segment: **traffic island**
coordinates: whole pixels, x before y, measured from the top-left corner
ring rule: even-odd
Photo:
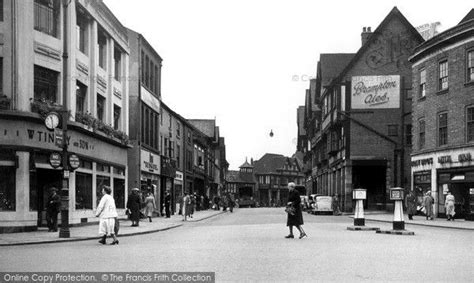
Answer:
[[[405,226],[403,210],[403,204],[402,204],[404,197],[404,189],[399,187],[395,188],[390,188],[390,200],[395,200],[394,212],[394,216],[392,224],[393,224],[392,230],[377,230],[376,233],[396,235],[415,235],[415,233],[411,231],[405,230]]]
[[[412,231],[404,230],[380,230],[380,229],[376,231],[376,233],[383,234],[400,235],[414,235],[416,234]]]
[[[347,227],[347,230],[354,231],[372,231],[377,230],[380,228],[374,227],[369,227],[365,226],[364,210],[363,205],[363,200],[366,199],[366,190],[364,189],[354,189],[353,192],[353,197],[356,201],[355,213],[354,218],[354,225],[352,226]]]

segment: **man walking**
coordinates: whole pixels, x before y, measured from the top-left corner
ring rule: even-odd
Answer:
[[[170,214],[171,198],[170,193],[167,189],[166,194],[164,198],[164,202],[166,218],[170,218]]]
[[[60,198],[55,187],[52,187],[50,190],[51,194],[48,199],[47,208],[47,216],[48,232],[57,232],[58,230],[58,224],[57,222],[60,205]]]

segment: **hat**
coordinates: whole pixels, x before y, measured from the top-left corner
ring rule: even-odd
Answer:
[[[51,187],[50,190],[51,192],[55,191],[56,193],[58,190],[58,189],[54,187]]]
[[[135,187],[136,188],[132,188],[131,191],[139,191],[139,189]]]

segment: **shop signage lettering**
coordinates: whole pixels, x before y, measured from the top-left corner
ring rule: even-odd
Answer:
[[[442,156],[438,157],[438,163],[443,164],[448,163],[452,163],[452,161],[451,156]]]
[[[151,171],[158,170],[158,165],[147,161],[143,161],[144,164],[146,169],[150,170]]]
[[[351,104],[353,109],[363,109],[386,108],[399,108],[400,80],[400,76],[357,76],[352,78],[352,102]]]
[[[470,153],[466,153],[464,154],[459,154],[458,157],[458,161],[461,162],[467,162],[472,161],[472,157]]]
[[[415,184],[426,183],[431,183],[431,172],[428,172],[424,173],[415,173],[414,178],[414,180]]]
[[[428,165],[432,165],[433,163],[433,158],[425,158],[427,159],[423,159],[412,161],[411,164],[412,167],[416,167],[422,165],[420,166]]]
[[[27,133],[29,140],[48,143],[55,143],[55,136],[54,132],[40,131],[29,129],[27,129]],[[94,150],[94,145],[84,140],[80,139],[77,140],[72,142],[72,146],[78,148],[78,149],[89,150],[91,151]],[[67,135],[67,143],[69,147],[71,144],[71,135]]]

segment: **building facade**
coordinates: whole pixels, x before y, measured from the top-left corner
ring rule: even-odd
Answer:
[[[239,167],[239,171],[234,170],[230,170],[226,172],[225,184],[223,192],[226,194],[233,195],[235,200],[239,203],[239,206],[243,207],[247,206],[252,207],[256,207],[256,200],[254,197],[256,194],[256,182],[254,172],[253,160],[249,164],[247,160]]]
[[[127,198],[127,185],[128,115],[128,70],[129,52],[127,31],[102,2],[80,0],[65,2],[57,0],[47,1],[41,0],[29,1],[1,0],[3,18],[0,25],[3,40],[0,50],[0,70],[2,74],[0,112],[0,218],[0,232],[36,230],[40,226],[46,225],[45,216],[46,203],[50,187],[61,189],[62,167],[53,168],[49,160],[51,153],[62,151],[54,144],[60,140],[54,133],[47,130],[44,124],[44,116],[52,111],[60,111],[63,104],[70,111],[67,140],[69,153],[75,153],[80,159],[80,167],[69,174],[69,222],[73,224],[88,222],[95,218],[94,212],[101,195],[101,186],[110,185],[119,211],[124,208]],[[62,57],[65,52],[69,57]]]
[[[391,205],[388,196],[388,189],[396,186],[409,187],[409,159],[411,148],[411,65],[407,58],[416,46],[423,42],[422,38],[395,6],[373,33],[370,28],[364,28],[362,34],[362,47],[354,54],[322,54],[317,76],[315,101],[319,101],[321,115],[310,126],[316,129],[310,138],[313,158],[313,173],[316,173],[317,193],[327,195],[339,194],[344,212],[352,210],[352,190],[356,188],[367,188],[367,197],[366,206],[370,209],[384,209]]]
[[[142,35],[132,30],[127,29],[130,49],[129,78],[129,116],[130,120],[129,124],[130,128],[129,135],[130,142],[133,147],[128,150],[128,188],[139,188],[144,196],[149,190],[154,194],[156,203],[161,203],[162,190],[161,177],[160,132],[161,82],[161,73],[162,59],[154,49]]]
[[[435,201],[434,214],[444,218],[445,214],[444,204],[446,193],[450,190],[455,198],[455,217],[473,220],[474,204],[474,130],[474,8],[458,25],[439,34],[417,47],[410,60],[413,64],[413,117],[412,121],[414,130],[413,141],[413,150],[411,158],[411,169],[412,175],[411,186],[420,199],[425,192],[431,191]]]

